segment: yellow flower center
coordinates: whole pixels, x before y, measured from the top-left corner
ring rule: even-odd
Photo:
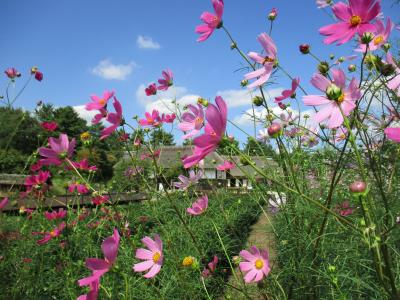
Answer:
[[[274,59],[270,57],[266,56],[264,59],[263,64],[270,63],[274,62]]]
[[[158,263],[159,259],[160,261],[161,255],[159,252],[155,252],[157,253],[154,253],[153,257],[153,261],[154,263]]]
[[[193,257],[189,256],[187,257],[185,257],[182,262],[182,265],[186,267],[190,266],[192,265],[194,261]]]
[[[343,93],[338,97],[337,101],[340,105],[344,100],[344,96],[345,97],[344,93]]]
[[[382,43],[384,39],[385,38],[381,35],[380,35],[376,37],[375,37],[374,41],[374,45],[376,46]]]
[[[106,100],[105,99],[101,99],[97,102],[101,105],[104,106],[106,104]]]
[[[197,125],[202,124],[203,123],[203,119],[199,117],[196,117],[195,122]]]
[[[53,237],[55,237],[57,235],[55,231],[53,230],[50,231],[50,236]]]
[[[83,132],[80,136],[83,141],[84,139],[84,141],[89,139],[90,137],[90,133],[88,132]]]
[[[353,15],[350,19],[350,24],[353,26],[358,26],[361,22],[362,21],[360,16],[356,15]]]
[[[257,259],[255,262],[255,266],[257,270],[259,270],[263,268],[264,264],[263,260],[261,259]]]

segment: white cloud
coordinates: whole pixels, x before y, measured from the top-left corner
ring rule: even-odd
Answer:
[[[98,112],[96,111],[88,111],[85,109],[85,105],[80,105],[78,106],[73,106],[73,108],[80,118],[84,119],[87,123],[88,126],[92,125],[91,121],[93,118]]]
[[[108,80],[124,80],[131,74],[133,70],[136,65],[133,61],[127,64],[114,64],[108,59],[104,59],[99,62],[97,66],[92,69],[91,71],[93,74]]]
[[[161,48],[160,44],[152,39],[152,37],[139,35],[137,38],[136,43],[137,41],[137,46],[142,49],[154,49],[156,50]]]
[[[251,91],[247,89],[242,89],[238,90],[230,90],[218,91],[217,94],[226,100],[230,108],[237,107],[246,105],[250,105],[252,102],[252,98],[255,96],[260,95],[260,94],[259,90]],[[276,89],[266,90],[264,94],[265,94],[267,101],[269,98],[273,99],[278,96],[280,95],[283,90],[282,88],[274,88]]]

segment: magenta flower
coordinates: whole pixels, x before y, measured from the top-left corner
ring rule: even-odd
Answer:
[[[14,68],[7,68],[4,72],[9,79],[15,79],[13,78],[18,77],[22,75]]]
[[[354,210],[349,204],[349,201],[345,200],[342,204],[336,206],[335,211],[339,213],[342,216],[347,216],[352,214]]]
[[[39,171],[42,167],[41,163],[40,162],[40,161],[37,162],[31,165],[30,170],[31,172],[35,172]]]
[[[26,191],[20,196],[24,197],[28,194],[33,191],[39,194],[39,195],[43,194],[46,190],[47,188],[47,184],[46,184],[48,180],[51,175],[49,171],[38,171],[40,172],[36,175],[31,175],[25,179],[24,186],[25,184]]]
[[[248,53],[248,56],[254,61],[263,66],[259,69],[246,74],[245,75],[245,80],[249,80],[257,78],[253,83],[247,86],[250,89],[259,86],[263,85],[269,78],[272,72],[276,59],[277,49],[273,41],[270,36],[265,33],[261,33],[257,38],[260,43],[264,49],[267,55],[264,55],[253,52]]]
[[[275,103],[278,103],[283,100],[289,98],[289,97],[294,98],[296,94],[295,93],[296,90],[299,85],[300,81],[300,78],[296,78],[292,80],[292,85],[291,89],[283,91],[281,96],[277,97],[275,97]]]
[[[218,96],[215,99],[217,106],[213,104],[209,104],[206,110],[206,119],[208,122],[205,128],[205,133],[202,135],[195,138],[193,142],[195,147],[192,155],[187,157],[183,160],[184,168],[189,168],[194,165],[198,163],[210,153],[216,149],[224,134],[226,129],[227,117],[227,106],[225,102],[222,97]]]
[[[85,109],[89,111],[92,110],[100,110],[105,108],[106,107],[109,100],[110,99],[114,96],[114,91],[105,91],[102,98],[96,95],[91,95],[90,97],[92,101],[93,102],[90,102],[85,105]]]
[[[159,89],[157,90],[161,90],[165,91],[168,90],[169,87],[173,85],[173,75],[172,71],[168,70],[164,70],[162,73],[163,78],[159,79],[158,82],[160,84],[157,88]]]
[[[375,23],[376,29],[374,33],[374,37],[372,41],[368,44],[368,47],[369,51],[373,51],[378,49],[387,42],[391,32],[394,27],[394,25],[390,18],[388,16],[387,20],[386,27],[385,29],[384,23],[380,20],[377,20],[376,25]],[[364,44],[360,44],[358,49],[354,50],[356,51],[365,52],[366,50],[366,45]]]
[[[184,132],[188,132],[187,134],[183,136],[183,139],[191,138],[192,137],[199,133],[201,129],[204,125],[204,112],[202,106],[199,104],[197,104],[197,107],[193,105],[189,104],[188,109],[192,112],[186,112],[182,114],[182,122],[178,124],[178,128]]]
[[[113,104],[115,111],[115,113],[108,113],[106,120],[110,123],[112,124],[112,125],[102,130],[100,140],[104,139],[111,135],[123,122],[122,111],[122,107],[119,101],[114,96]]]
[[[42,245],[47,243],[52,239],[61,235],[62,232],[66,226],[67,225],[63,222],[49,232],[32,232],[33,235],[44,235],[43,238],[37,241],[37,244]]]
[[[400,143],[400,128],[386,128],[384,131],[388,139],[393,140],[395,142]]]
[[[207,267],[203,269],[202,274],[203,277],[206,278],[210,276],[215,272],[218,262],[218,257],[216,256],[215,255],[212,261],[208,263]]]
[[[311,105],[315,106],[322,105],[327,105],[313,116],[313,120],[319,123],[327,119],[329,128],[339,127],[344,121],[342,113],[347,117],[356,106],[356,101],[361,98],[361,93],[358,87],[358,83],[354,77],[347,88],[345,84],[346,78],[344,72],[340,69],[332,69],[333,81],[331,81],[319,73],[315,73],[310,82],[318,89],[326,93],[323,95],[309,95],[303,96],[304,105]]]
[[[159,156],[161,152],[161,150],[159,149],[157,150],[156,150],[152,153],[148,152],[150,153],[145,153],[141,154],[140,159],[143,160],[144,160],[148,158],[153,159],[157,159]]]
[[[2,210],[6,207],[9,202],[8,198],[6,196],[5,199],[4,197],[0,203],[0,210]]]
[[[397,94],[398,97],[400,97],[400,69],[395,62],[390,52],[388,52],[386,58],[388,63],[392,65],[395,69],[395,72],[396,76],[387,82],[387,87]]]
[[[73,193],[75,190],[80,194],[86,194],[90,191],[89,190],[85,184],[82,184],[78,182],[74,182],[68,186],[68,191],[69,193]]]
[[[109,196],[106,195],[102,196],[104,195],[99,195],[93,198],[92,199],[92,203],[95,205],[99,205],[109,202]]]
[[[35,73],[34,79],[35,78],[38,82],[39,80],[39,82],[43,80],[43,73],[37,70]]]
[[[193,215],[200,215],[205,212],[205,211],[208,207],[208,197],[209,196],[205,195],[196,200],[192,205],[191,207],[186,209],[187,213]]]
[[[97,279],[95,279],[91,282],[88,284],[90,288],[90,290],[87,294],[81,295],[76,299],[79,300],[97,300],[98,296],[100,280],[98,277]]]
[[[173,123],[176,117],[175,113],[171,113],[173,114],[162,114],[161,121],[161,122],[166,123]]]
[[[331,44],[337,41],[337,45],[343,44],[349,41],[357,32],[360,37],[365,32],[375,32],[376,28],[374,24],[369,23],[377,17],[381,9],[380,0],[375,2],[375,0],[349,0],[349,5],[342,2],[339,2],[332,7],[333,12],[339,21],[338,23],[325,26],[319,29],[320,34],[327,36],[329,36],[323,40],[325,44]]]
[[[207,40],[214,31],[216,29],[218,29],[222,27],[222,17],[224,8],[224,4],[223,0],[212,0],[213,8],[214,6],[215,15],[209,12],[203,12],[200,18],[205,24],[199,25],[196,27],[195,32],[202,35],[196,41],[201,42]]]
[[[90,285],[93,291],[93,284],[98,284],[100,277],[102,276],[111,269],[116,259],[118,252],[120,237],[117,229],[114,229],[113,235],[109,237],[104,240],[101,247],[105,259],[91,258],[86,258],[86,267],[92,270],[92,275],[88,277],[79,280],[78,282],[79,286],[83,286]]]
[[[76,169],[84,171],[93,171],[93,172],[98,170],[98,169],[95,165],[91,166],[90,167],[89,163],[87,159],[82,159],[81,161],[77,162],[72,162],[72,164]]]
[[[43,122],[42,121],[41,126],[43,129],[48,131],[51,132],[55,131],[57,129],[58,125],[56,122]]]
[[[99,113],[94,116],[92,120],[91,119],[92,124],[98,124],[102,119],[107,117],[108,113],[108,111],[106,109],[102,108],[100,110],[99,108]]]
[[[55,210],[51,212],[45,211],[44,214],[45,218],[50,221],[50,220],[61,219],[65,218],[67,211],[62,208],[61,208],[57,211],[55,211]]]
[[[161,118],[158,110],[153,109],[152,113],[150,114],[149,112],[145,112],[145,119],[141,119],[139,120],[139,124],[142,126],[148,126],[155,127],[160,126],[162,122],[162,118]]]
[[[224,163],[217,166],[216,169],[220,171],[227,171],[231,169],[235,168],[235,164],[233,162],[226,160],[225,159]]]
[[[163,245],[161,240],[158,234],[154,234],[154,240],[147,236],[142,239],[142,242],[148,249],[141,248],[136,250],[136,258],[144,261],[133,265],[133,270],[136,272],[143,272],[148,270],[150,271],[143,275],[146,278],[152,278],[160,272],[163,261]]]
[[[245,283],[257,282],[261,280],[268,275],[270,271],[269,260],[269,256],[267,250],[259,250],[256,246],[252,246],[249,251],[243,249],[240,253],[240,256],[247,261],[240,262],[239,267],[242,272],[248,272],[244,277]]]
[[[156,95],[157,91],[157,87],[155,83],[150,84],[146,89],[145,87],[145,92],[147,96],[149,96]]]
[[[59,166],[63,160],[72,156],[77,141],[73,138],[70,143],[66,134],[60,134],[58,139],[51,137],[48,140],[50,148],[43,147],[39,148],[39,154],[44,158],[39,161],[43,165],[55,165]]]
[[[195,184],[201,179],[203,175],[202,171],[200,171],[196,174],[194,170],[190,170],[189,173],[189,177],[187,177],[183,175],[179,175],[178,178],[181,182],[174,182],[174,186],[181,190],[185,190],[189,187]]]

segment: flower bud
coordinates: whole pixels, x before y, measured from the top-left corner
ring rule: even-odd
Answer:
[[[300,52],[303,54],[308,54],[310,51],[310,45],[308,44],[301,44],[299,47]]]
[[[233,41],[230,45],[230,49],[233,50],[237,48],[236,42],[235,44]]]
[[[196,258],[191,256],[188,256],[183,259],[182,264],[185,267],[193,267],[196,263]]]
[[[269,136],[275,138],[282,134],[282,129],[281,124],[277,123],[272,123],[268,129],[267,131]]]
[[[329,71],[329,65],[328,63],[324,61],[324,62],[319,63],[318,67],[318,71],[323,75],[325,76]]]
[[[392,64],[388,64],[380,63],[382,64],[378,64],[378,69],[383,76],[390,76],[394,74],[395,72],[395,68]]]
[[[343,63],[345,61],[345,57],[343,56],[342,56],[338,58],[338,62],[341,63]]]
[[[242,87],[246,87],[248,84],[249,83],[248,80],[243,80],[240,82],[241,86]]]
[[[350,192],[356,196],[360,196],[365,194],[367,191],[367,184],[364,182],[360,181],[356,181],[351,184],[350,184],[349,188]]]
[[[351,63],[348,67],[348,71],[351,72],[355,72],[356,70],[356,65],[352,64]]]
[[[207,100],[203,98],[199,97],[197,101],[197,103],[203,105],[205,107],[207,107],[209,103],[208,100]]]
[[[328,99],[333,100],[338,100],[342,95],[343,94],[341,88],[332,83],[333,84],[330,84],[326,91],[326,96],[327,94]]]
[[[256,106],[261,106],[263,103],[263,98],[259,96],[255,96],[254,98],[253,96],[252,103]]]
[[[285,110],[287,107],[284,103],[280,102],[279,101],[278,105],[280,109]]]
[[[335,56],[334,54],[330,54],[329,58],[332,60],[336,57]]]
[[[271,12],[268,15],[268,20],[273,21],[275,20],[278,14],[278,10],[276,8],[272,8]]]
[[[233,263],[237,266],[239,265],[241,261],[241,257],[239,256],[233,256],[232,259]]]
[[[386,52],[388,52],[390,50],[391,46],[389,43],[386,43],[382,45],[383,50]]]
[[[361,37],[361,43],[364,44],[369,44],[374,38],[374,36],[372,32],[364,32],[362,36]]]

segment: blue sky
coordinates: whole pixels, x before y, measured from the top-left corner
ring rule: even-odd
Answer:
[[[241,58],[229,48],[230,42],[222,30],[215,31],[210,39],[202,43],[196,42],[195,26],[200,24],[199,16],[204,11],[212,11],[211,1],[158,0],[150,1],[61,0],[57,1],[45,0],[41,1],[5,1],[0,12],[0,26],[2,40],[0,70],[14,66],[25,76],[31,66],[37,65],[44,74],[43,82],[32,82],[22,97],[17,101],[16,106],[32,109],[38,99],[59,106],[65,105],[78,106],[88,103],[90,94],[102,94],[105,89],[114,90],[123,107],[127,121],[134,115],[140,115],[157,100],[141,96],[141,86],[157,80],[163,69],[168,68],[174,72],[177,96],[194,95],[213,99],[217,93],[227,96],[234,104],[229,113],[229,119],[239,121],[240,125],[251,132],[251,126],[241,123],[239,115],[248,109],[251,96],[245,92],[240,92],[240,82],[245,71],[235,71],[243,65]],[[292,75],[301,77],[305,88],[309,91],[316,91],[309,85],[309,80],[316,67],[314,60],[299,53],[298,45],[305,42],[310,43],[315,54],[324,59],[332,52],[338,56],[352,54],[351,42],[341,47],[324,45],[317,28],[334,22],[327,14],[317,8],[313,0],[294,1],[290,0],[251,0],[243,1],[225,0],[224,24],[231,32],[244,52],[261,50],[255,36],[269,29],[269,24],[266,17],[271,8],[276,7],[279,11],[272,34],[278,48],[280,64]],[[383,12],[398,24],[400,6],[392,6],[393,0],[383,0]],[[277,92],[283,87],[288,87],[291,81],[279,72],[276,79],[277,83],[270,87]],[[4,87],[8,80],[3,76],[0,83]],[[232,133],[243,139],[236,129]]]

